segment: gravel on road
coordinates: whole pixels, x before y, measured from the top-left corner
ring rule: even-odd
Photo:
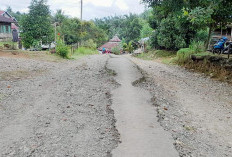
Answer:
[[[0,150],[0,156],[5,157],[13,156],[22,157],[28,156],[59,157],[69,156],[84,157],[105,157],[110,156],[110,152],[118,145],[118,134],[115,125],[114,113],[111,108],[110,91],[118,87],[113,80],[113,76],[109,75],[105,67],[109,56],[94,55],[96,56],[86,57],[76,61],[50,62],[21,58],[14,58],[0,57]]]
[[[178,66],[171,66],[152,61],[147,61],[135,58],[129,57],[141,70],[146,77],[139,82],[137,82],[137,86],[141,87],[151,92],[153,96],[153,102],[157,109],[159,121],[163,127],[171,133],[176,142],[175,143],[176,148],[179,152],[180,156],[199,157],[199,156],[208,157],[223,157],[232,156],[232,86],[226,83],[215,81],[201,74],[190,72]]]

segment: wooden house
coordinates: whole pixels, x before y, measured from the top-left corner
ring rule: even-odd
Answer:
[[[12,40],[12,33],[11,24],[15,22],[15,21],[10,18],[5,17],[0,15],[0,41],[8,41]]]

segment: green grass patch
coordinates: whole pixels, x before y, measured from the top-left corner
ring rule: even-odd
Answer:
[[[176,52],[174,51],[159,50],[158,50],[156,51],[155,52],[155,57],[160,58],[166,58],[169,57],[167,58],[171,57],[175,57],[176,56]]]
[[[13,45],[14,43],[10,41],[8,42],[0,42],[0,46],[2,46],[3,48],[4,44]]]
[[[155,51],[150,51],[147,53],[142,53],[136,56],[138,58],[146,60],[151,60],[160,59],[162,63],[167,64],[173,63],[172,62],[173,58],[176,56],[176,52],[175,51],[159,50],[153,50]]]
[[[195,56],[203,57],[204,56],[213,56],[215,54],[208,52],[203,52],[195,54]]]
[[[73,59],[78,59],[84,56],[98,54],[100,53],[97,51],[98,50],[83,47],[81,47],[77,49],[72,56]]]
[[[180,49],[177,53],[176,58],[175,56],[174,61],[175,62],[178,64],[184,64],[188,62],[190,58],[190,55],[195,54],[195,51],[189,48],[184,48]]]

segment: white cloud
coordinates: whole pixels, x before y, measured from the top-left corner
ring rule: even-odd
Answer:
[[[126,4],[124,0],[118,0],[114,3],[122,10],[128,10],[129,8],[127,4]]]
[[[83,0],[84,5],[83,16],[86,20],[108,16],[121,15],[130,13],[139,13],[143,12],[144,8],[144,6],[140,4],[140,0]],[[57,9],[62,9],[65,13],[66,14],[73,17],[80,17],[80,0],[48,0],[48,4],[53,13],[55,13]],[[30,4],[31,0],[0,0],[0,9],[6,9],[7,5],[12,7],[13,11],[28,12],[28,7]]]
[[[114,1],[112,0],[83,0],[84,4],[86,4],[90,3],[94,5],[95,6],[109,7],[112,6]]]

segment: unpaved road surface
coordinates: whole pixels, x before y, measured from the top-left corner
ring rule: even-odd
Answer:
[[[231,85],[214,81],[199,74],[189,72],[179,67],[166,65],[150,61],[145,61],[127,56],[120,56],[97,55],[86,57],[79,60],[54,62],[36,59],[21,58],[5,56],[0,58],[0,157],[23,157],[27,156],[42,157],[111,157],[160,157],[184,156],[195,157],[221,157],[232,156],[232,89]]]
[[[172,134],[175,141],[175,145],[181,156],[206,157],[232,157],[232,86],[225,83],[218,82],[199,74],[190,72],[180,67],[166,65],[152,61],[146,61],[129,57],[143,72],[146,79],[136,85],[147,90],[153,95],[154,104],[157,108],[160,124]]]
[[[128,59],[124,57],[111,55],[111,58],[109,59],[108,68],[113,70],[117,73],[116,80],[121,86],[112,92],[112,101],[113,103],[112,108],[115,113],[115,118],[117,119],[116,126],[120,134],[121,139],[122,143],[112,152],[113,157],[177,157],[178,154],[173,145],[174,141],[171,136],[171,134],[164,130],[160,125],[157,119],[157,114],[154,106],[152,106],[150,93],[147,91],[138,87],[135,87],[132,85],[134,81],[138,80],[143,77],[141,73],[136,66]]]
[[[77,61],[65,61],[60,63],[48,62],[44,61],[19,58],[14,58],[0,57],[0,144],[0,157],[24,157],[28,156],[43,157],[62,157],[66,156],[75,157],[94,157],[109,156],[111,151],[117,146],[118,140],[118,133],[114,126],[115,122],[113,112],[110,107],[110,91],[114,89],[116,85],[105,69],[105,65],[108,58],[107,56],[90,56]]]

